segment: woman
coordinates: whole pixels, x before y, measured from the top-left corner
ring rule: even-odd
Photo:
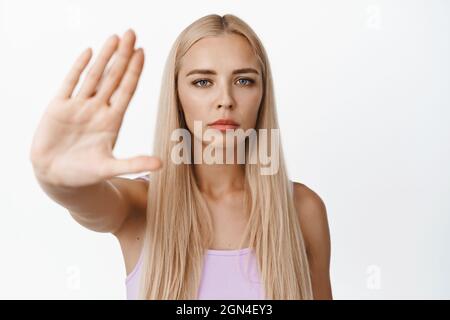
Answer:
[[[74,90],[92,55],[90,48],[81,54],[43,116],[34,137],[30,157],[38,181],[48,195],[67,209],[77,222],[92,230],[113,233],[119,239],[126,266],[128,299],[332,299],[329,274],[330,239],[325,205],[319,196],[305,185],[289,182],[280,146],[276,149],[270,141],[249,143],[249,137],[227,139],[230,132],[241,130],[278,130],[270,65],[265,51],[257,36],[245,22],[233,15],[209,15],[199,19],[186,28],[175,41],[166,63],[161,90],[153,157],[143,155],[128,159],[115,159],[112,154],[124,114],[137,86],[144,62],[143,49],[134,49],[136,37],[131,29],[120,39],[114,35],[107,41],[76,95]],[[229,152],[244,146],[245,163],[236,161],[237,153],[232,154],[233,163],[193,161],[195,150],[205,151],[212,146],[222,161]],[[250,163],[249,159],[268,144],[279,159],[277,169],[269,174],[262,174],[262,162]],[[173,133],[181,129],[188,130],[191,139],[182,140],[184,162],[173,161],[180,141],[173,140]],[[116,175],[136,173],[150,171],[150,175],[132,179],[120,178]],[[208,139],[194,129],[199,123],[202,130],[214,131],[214,139]],[[107,64],[116,52],[114,64]],[[200,142],[200,148],[192,147]]]

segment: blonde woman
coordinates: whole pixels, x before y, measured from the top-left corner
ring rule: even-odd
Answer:
[[[135,48],[136,35],[130,29],[120,38],[114,35],[108,39],[76,93],[75,89],[92,56],[90,48],[80,55],[44,114],[34,136],[30,154],[35,174],[42,188],[52,199],[66,208],[77,222],[90,230],[112,233],[120,242],[126,269],[127,298],[132,299],[332,299],[329,271],[330,261],[330,238],[325,206],[321,198],[306,185],[288,180],[281,147],[271,150],[271,155],[278,154],[278,167],[270,174],[262,174],[262,162],[248,163],[249,156],[264,146],[260,139],[256,144],[248,144],[248,137],[230,146],[224,135],[234,130],[278,130],[271,72],[266,52],[256,34],[244,21],[233,15],[209,15],[196,20],[178,36],[167,59],[161,87],[153,156],[142,155],[127,159],[116,159],[112,154],[124,114],[137,86],[144,62],[144,50]],[[174,150],[180,142],[173,139],[173,133],[183,129],[191,134],[191,142],[181,141],[191,152],[195,143],[200,143],[200,152],[209,147],[207,140],[193,128],[200,123],[200,130],[214,130],[217,139],[210,140],[216,151],[245,145],[245,161],[228,163],[193,161],[193,154],[183,154],[184,163],[174,161]],[[149,171],[150,175],[142,175],[134,179],[122,178],[117,176]]]

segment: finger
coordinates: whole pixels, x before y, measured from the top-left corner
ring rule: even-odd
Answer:
[[[112,94],[116,89],[120,82],[127,68],[129,62],[134,51],[134,46],[136,38],[134,31],[130,29],[124,35],[120,42],[118,52],[115,61],[107,75],[98,92],[98,96],[100,100],[105,101],[109,101]]]
[[[104,71],[102,76],[98,82],[96,87],[93,91],[89,97],[95,96],[97,93],[99,89],[102,85],[105,79],[110,71],[110,66],[109,68],[107,67],[105,71]]]
[[[118,89],[115,93],[114,102],[112,106],[120,112],[124,113],[128,105],[135,92],[143,69],[144,61],[144,56],[143,49],[141,48],[136,50],[131,59],[129,65],[125,74],[120,84]]]
[[[139,156],[128,159],[112,159],[105,164],[109,176],[115,176],[124,174],[144,172],[145,171],[155,171],[159,170],[162,166],[162,162],[158,157],[146,156]]]
[[[91,97],[95,93],[96,87],[97,87],[106,67],[112,56],[117,49],[119,42],[119,38],[117,35],[113,35],[106,41],[96,61],[92,67],[89,71],[83,84],[78,94],[79,97],[86,98]]]
[[[83,71],[88,64],[92,56],[92,52],[91,48],[86,48],[80,55],[76,60],[68,74],[66,76],[60,88],[57,93],[57,98],[70,98],[76,86]]]

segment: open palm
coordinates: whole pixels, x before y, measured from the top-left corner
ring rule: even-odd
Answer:
[[[92,57],[91,49],[85,50],[76,61],[64,81],[57,95],[53,98],[41,119],[33,139],[30,155],[37,174],[45,175],[46,179],[58,185],[74,187],[92,184],[122,174],[158,170],[162,164],[157,157],[142,155],[127,159],[117,159],[112,155],[125,112],[135,91],[143,68],[144,60],[143,50],[134,48],[136,37],[132,30],[128,30],[121,39],[115,35],[110,37],[104,45],[98,57],[87,74],[77,95],[74,91],[82,74]],[[113,63],[107,68],[113,56],[115,56]]]

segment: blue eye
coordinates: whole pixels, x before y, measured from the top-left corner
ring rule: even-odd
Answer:
[[[244,86],[246,86],[250,85],[254,83],[254,80],[245,78],[242,78],[237,80],[238,82],[241,81],[246,81],[246,83],[241,83],[243,82],[239,83]]]
[[[194,81],[193,84],[198,87],[206,87],[206,82],[209,82],[209,80],[205,79],[199,79],[201,80]]]
[[[211,84],[210,80],[206,79],[198,79],[200,80],[193,81],[192,84],[197,87],[202,88],[209,87]],[[237,80],[237,84],[241,86],[249,86],[255,82],[254,80],[247,78],[242,78]]]

